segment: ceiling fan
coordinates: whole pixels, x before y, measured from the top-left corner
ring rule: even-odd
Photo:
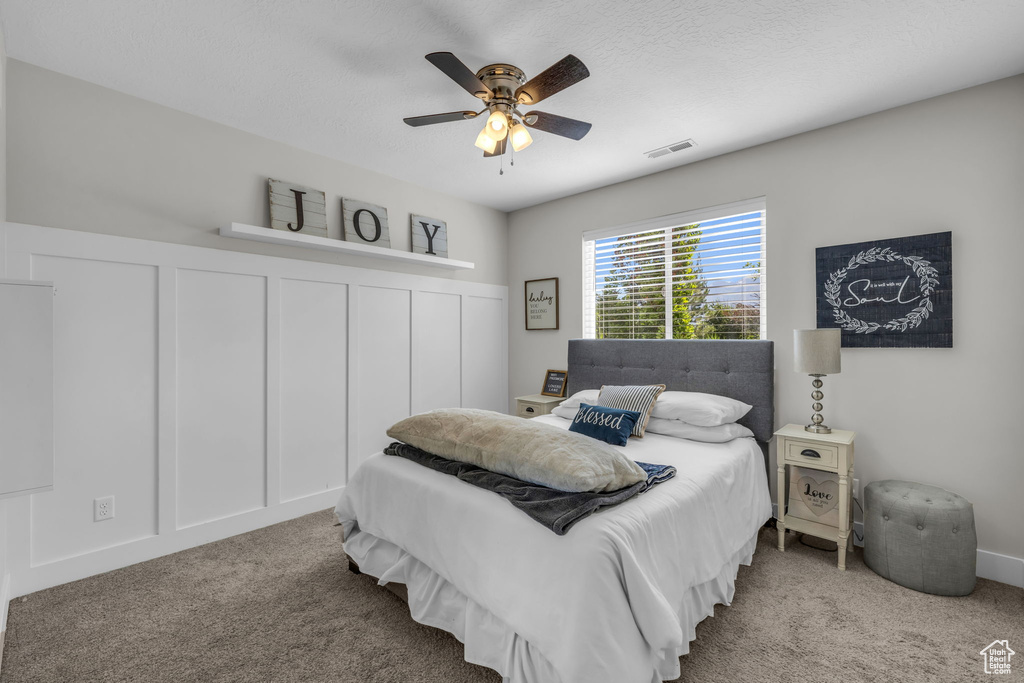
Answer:
[[[527,82],[524,71],[512,65],[501,63],[488,65],[474,73],[451,52],[437,52],[426,55],[426,59],[470,93],[484,101],[486,107],[479,111],[458,111],[403,119],[406,124],[414,127],[475,118],[486,112],[490,112],[483,130],[474,144],[484,151],[484,157],[500,156],[505,152],[510,141],[513,151],[519,151],[533,143],[528,128],[545,131],[575,140],[581,140],[591,129],[590,123],[538,111],[521,112],[519,106],[533,105],[588,77],[589,71],[582,61],[570,54]]]

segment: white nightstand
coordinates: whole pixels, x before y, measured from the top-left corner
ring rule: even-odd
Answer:
[[[784,551],[785,531],[789,529],[836,542],[838,547],[838,568],[845,571],[846,552],[851,543],[852,513],[852,502],[851,489],[854,471],[854,432],[836,429],[829,434],[817,434],[805,431],[801,425],[789,424],[775,432],[777,443],[778,479],[777,486],[778,512],[777,526],[780,551]],[[786,479],[787,465],[795,465],[803,468],[838,474],[838,525],[826,524],[786,515],[787,494]]]
[[[551,413],[552,409],[565,400],[567,400],[563,397],[548,396],[540,394],[536,394],[520,397],[516,397],[516,415],[525,418],[530,418]]]

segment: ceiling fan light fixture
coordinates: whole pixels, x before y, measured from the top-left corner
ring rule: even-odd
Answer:
[[[485,126],[484,130],[481,131],[474,144],[478,148],[489,154],[493,153],[497,145],[497,141],[488,135],[489,126]]]
[[[486,135],[496,142],[505,138],[508,133],[508,118],[504,112],[499,109],[495,109],[490,115],[487,120],[485,128]]]
[[[459,111],[423,116],[408,117],[402,120],[408,125],[416,127],[475,118],[487,111],[486,124],[473,144],[484,152],[485,157],[503,156],[510,145],[514,151],[521,151],[532,144],[531,128],[573,140],[581,140],[592,127],[589,123],[540,111],[521,113],[516,105],[526,103],[533,104],[541,101],[588,77],[590,72],[579,59],[570,54],[528,81],[522,69],[506,63],[489,64],[475,73],[450,52],[435,52],[426,55],[426,59],[457,84],[471,94],[483,100],[485,107],[478,112]]]
[[[511,131],[511,141],[513,150],[518,152],[529,146],[533,141],[527,127],[519,123],[514,122]]]

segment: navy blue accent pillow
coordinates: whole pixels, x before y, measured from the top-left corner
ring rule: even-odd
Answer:
[[[641,419],[642,412],[591,405],[582,402],[579,409],[570,426],[569,431],[577,432],[613,445],[625,446],[637,422]]]

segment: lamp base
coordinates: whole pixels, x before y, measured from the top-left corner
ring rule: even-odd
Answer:
[[[823,423],[823,417],[820,413],[824,406],[820,403],[824,396],[821,390],[823,384],[821,380],[822,374],[810,374],[814,379],[812,383],[813,390],[810,397],[814,400],[812,407],[814,413],[812,416],[812,423],[804,427],[805,431],[818,434],[831,434],[831,429]]]

